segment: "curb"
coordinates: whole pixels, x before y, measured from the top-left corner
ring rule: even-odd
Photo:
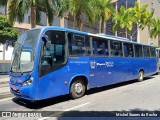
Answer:
[[[1,93],[0,95],[0,99],[8,98],[9,97],[13,97],[14,95],[9,92],[4,92],[6,93]]]
[[[9,84],[9,81],[2,81],[4,82],[0,82],[0,84]]]

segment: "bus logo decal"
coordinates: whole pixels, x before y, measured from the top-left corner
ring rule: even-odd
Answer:
[[[95,69],[97,64],[97,62],[95,61],[90,61],[90,65],[91,69]]]

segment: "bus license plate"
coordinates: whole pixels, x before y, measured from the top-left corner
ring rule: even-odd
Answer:
[[[12,88],[15,92],[17,90],[16,86],[13,86]]]

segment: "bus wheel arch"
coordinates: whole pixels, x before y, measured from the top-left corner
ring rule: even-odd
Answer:
[[[77,76],[73,78],[70,84],[69,93],[70,97],[74,99],[82,97],[85,93],[87,89],[88,81],[87,77],[83,76]]]
[[[140,82],[142,82],[144,79],[144,69],[140,69],[138,72],[138,77],[137,81]]]

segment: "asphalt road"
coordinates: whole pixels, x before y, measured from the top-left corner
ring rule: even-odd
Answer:
[[[92,117],[93,120],[93,116],[98,118],[96,119],[99,119],[99,117],[106,117],[106,113],[103,112],[106,111],[110,111],[111,114],[113,110],[114,111],[160,111],[160,75],[155,75],[145,79],[143,82],[140,82],[132,81],[118,84],[99,88],[89,90],[84,97],[74,100],[70,99],[67,95],[41,101],[35,104],[25,100],[20,99],[15,97],[4,100],[0,100],[0,111],[32,111],[36,112],[41,111],[50,111],[43,114],[48,115],[54,116],[54,118],[55,119],[63,119],[64,116],[67,120],[72,118],[66,118],[72,116],[77,117],[81,117],[85,116]],[[31,118],[33,119],[37,119],[43,120],[44,118],[37,117],[39,118]],[[0,118],[1,119],[6,119],[4,120],[13,119],[13,118],[12,118]],[[45,119],[53,119],[52,117],[46,117]],[[18,120],[23,118],[14,118],[14,119]],[[158,119],[156,117],[151,120]],[[133,118],[129,117],[129,120]],[[123,117],[119,118],[122,119]],[[144,118],[147,119],[148,117]]]

